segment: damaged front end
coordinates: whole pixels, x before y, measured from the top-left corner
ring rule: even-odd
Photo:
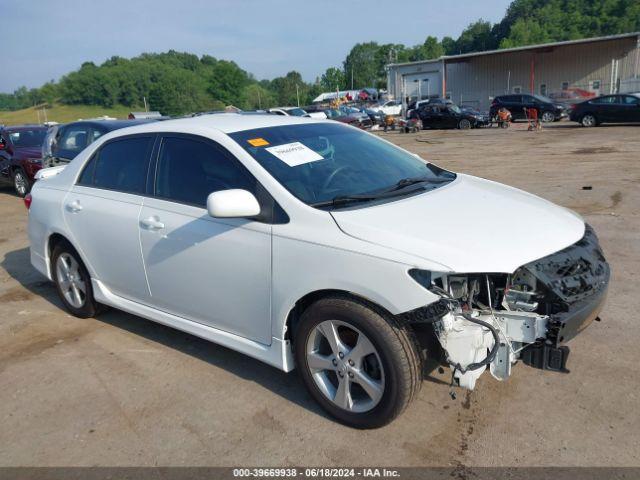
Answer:
[[[488,367],[493,377],[502,381],[510,376],[512,367],[518,360],[537,368],[568,373],[566,366],[569,348],[561,344],[571,339],[596,319],[604,304],[610,276],[610,269],[604,257],[593,229],[587,225],[582,239],[565,249],[524,265],[511,274],[439,274],[418,270],[409,272],[414,279],[441,297],[439,301],[405,314],[406,320],[415,325],[430,324],[442,348],[445,362],[453,369],[453,380],[460,386],[473,390],[477,379]]]

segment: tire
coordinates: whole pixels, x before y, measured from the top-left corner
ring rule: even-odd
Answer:
[[[544,123],[550,123],[554,121],[555,121],[555,115],[551,112],[547,111],[542,114],[541,121]]]
[[[19,197],[23,198],[31,191],[32,183],[22,168],[17,168],[13,173],[13,181],[14,189],[16,193]]]
[[[364,429],[377,428],[389,423],[404,411],[421,387],[422,379],[422,361],[413,332],[395,318],[362,301],[344,296],[336,296],[319,300],[304,311],[295,330],[294,349],[296,364],[306,388],[323,409],[342,423],[352,427]],[[326,338],[334,337],[333,345]]]
[[[580,120],[581,125],[585,127],[593,127],[598,125],[598,123],[597,118],[592,114],[588,113],[584,115],[583,115],[581,119]]]
[[[461,120],[460,120],[458,125],[459,129],[463,130],[467,130],[471,128],[471,122],[467,119],[463,119]]]
[[[68,311],[78,318],[87,318],[94,317],[98,311],[98,305],[94,298],[90,276],[82,261],[74,248],[68,242],[62,242],[55,246],[52,254],[51,263],[52,274],[57,292]]]

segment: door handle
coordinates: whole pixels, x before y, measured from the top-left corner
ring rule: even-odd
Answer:
[[[80,212],[83,208],[79,200],[74,200],[66,205],[68,211],[72,213],[76,213]]]
[[[146,228],[150,230],[160,230],[165,228],[165,224],[159,221],[158,217],[154,216],[153,216],[143,220],[142,219],[140,223]]]

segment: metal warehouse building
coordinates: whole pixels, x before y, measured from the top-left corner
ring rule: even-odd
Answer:
[[[487,110],[494,96],[510,93],[536,93],[561,98],[570,96],[571,92],[587,95],[640,91],[640,32],[633,33],[482,52],[440,57],[433,60],[387,65],[388,91],[394,98],[415,100],[419,98],[446,97],[459,104],[473,106],[482,110]]]

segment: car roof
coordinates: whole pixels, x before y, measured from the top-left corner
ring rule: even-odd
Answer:
[[[69,126],[85,126],[83,125],[101,127],[107,131],[110,131],[133,126],[157,122],[157,119],[153,118],[154,119],[110,120],[81,120],[63,125],[65,128]]]
[[[230,133],[248,130],[288,125],[318,123],[328,123],[328,120],[291,116],[283,116],[264,113],[245,114],[241,113],[216,113],[187,118],[175,119],[158,122],[150,122],[128,128],[121,134],[174,131],[187,132],[191,130],[211,130],[226,133]]]
[[[37,130],[46,130],[50,127],[48,127],[44,125],[34,124],[30,125],[26,124],[24,125],[17,125],[0,127],[0,130],[5,131],[11,131],[18,132],[16,131]]]

